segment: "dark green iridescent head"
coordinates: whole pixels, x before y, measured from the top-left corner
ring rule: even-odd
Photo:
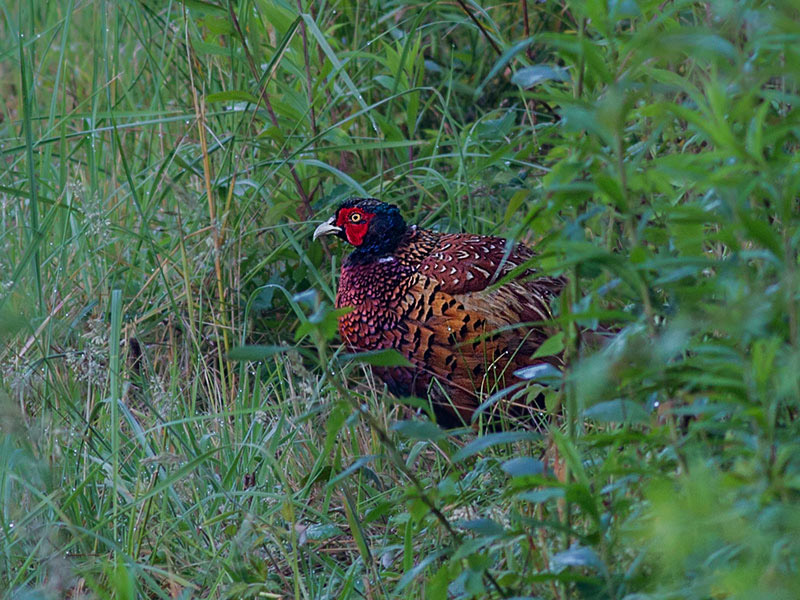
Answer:
[[[336,235],[356,248],[348,258],[350,264],[363,264],[387,255],[394,251],[407,229],[407,225],[403,219],[397,206],[371,198],[352,198],[342,203],[332,218],[318,227],[314,233],[314,239],[324,235]]]

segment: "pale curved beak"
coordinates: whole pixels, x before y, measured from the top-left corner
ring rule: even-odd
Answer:
[[[322,236],[341,233],[342,229],[334,224],[335,216],[319,225],[315,230],[313,234],[313,241]]]

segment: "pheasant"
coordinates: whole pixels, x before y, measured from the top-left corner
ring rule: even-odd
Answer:
[[[550,304],[566,283],[562,277],[534,277],[533,269],[524,267],[535,254],[523,244],[509,245],[504,238],[463,233],[442,233],[406,224],[397,206],[370,198],[353,198],[341,204],[332,218],[317,227],[312,238],[333,234],[356,248],[343,262],[335,306],[354,308],[339,318],[340,338],[354,351],[370,351],[394,348],[407,358],[411,367],[372,367],[394,395],[430,398],[437,421],[447,427],[470,422],[483,397],[516,381],[515,370],[541,362],[560,364],[561,358],[554,356],[533,360],[532,355],[548,336],[542,324],[552,318]],[[495,286],[508,275],[509,280]]]

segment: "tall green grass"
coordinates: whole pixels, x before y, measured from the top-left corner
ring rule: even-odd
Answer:
[[[422,3],[366,2],[33,0],[0,3],[0,366],[0,590],[7,598],[610,598],[800,598],[798,269],[800,13],[789,1]],[[369,194],[400,204],[409,221],[444,230],[499,234],[537,247],[542,272],[568,275],[550,347],[571,359],[559,382],[543,388],[532,380],[519,395],[544,393],[559,416],[542,436],[524,430],[443,432],[427,420],[426,404],[389,397],[363,362],[344,355],[334,336],[333,297],[344,248],[312,244],[309,233],[340,199]],[[579,331],[599,327],[617,332],[613,342],[593,353],[581,349]]]

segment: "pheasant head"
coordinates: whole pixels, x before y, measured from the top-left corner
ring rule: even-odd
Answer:
[[[355,250],[347,260],[352,263],[368,263],[393,252],[396,248],[407,229],[407,225],[401,215],[397,206],[369,198],[353,198],[342,203],[332,218],[318,226],[313,235],[314,240],[324,235],[335,235],[354,246]]]

